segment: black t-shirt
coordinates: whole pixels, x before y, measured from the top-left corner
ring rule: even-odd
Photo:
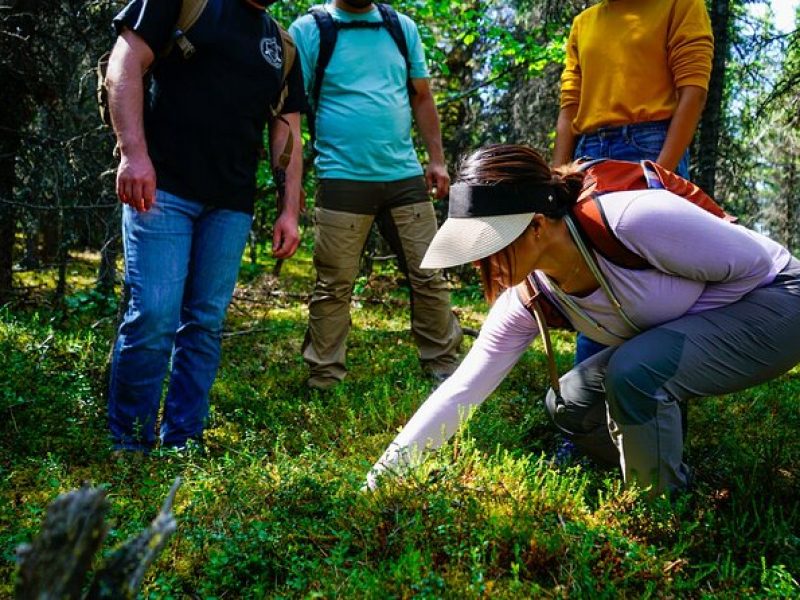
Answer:
[[[270,106],[276,102],[280,89],[283,56],[279,29],[270,17],[241,0],[210,0],[202,15],[186,35],[197,51],[186,60],[176,46],[165,58],[159,58],[170,41],[176,26],[181,0],[133,0],[113,19],[117,33],[126,27],[141,37],[156,55],[150,88],[145,97],[144,121],[148,150],[156,170],[158,187],[183,198],[234,210],[252,212],[255,192],[255,176]],[[289,94],[282,113],[301,112],[306,107],[299,56],[289,74]]]

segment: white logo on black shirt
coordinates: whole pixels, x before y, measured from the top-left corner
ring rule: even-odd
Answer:
[[[274,68],[281,68],[282,64],[282,48],[280,43],[274,38],[262,38],[260,46],[262,55],[267,62]]]

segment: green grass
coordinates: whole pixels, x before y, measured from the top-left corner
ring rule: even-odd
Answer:
[[[43,301],[19,303],[0,313],[0,597],[13,593],[15,546],[36,534],[49,501],[86,481],[108,488],[112,526],[105,552],[145,526],[154,516],[175,475],[185,480],[175,503],[179,530],[148,574],[143,593],[154,598],[290,597],[449,598],[800,597],[800,370],[744,393],[692,402],[686,455],[699,474],[696,491],[674,504],[650,504],[621,488],[618,475],[578,464],[557,467],[548,459],[557,443],[541,403],[547,380],[544,358],[535,345],[460,435],[407,477],[389,481],[374,495],[358,492],[367,469],[431,390],[418,364],[410,332],[404,291],[395,289],[396,272],[386,264],[358,286],[360,307],[353,311],[348,380],[329,394],[306,390],[300,350],[307,314],[303,298],[313,283],[308,250],[285,264],[280,281],[269,278],[270,260],[245,268],[228,323],[222,366],[214,389],[206,455],[158,453],[140,460],[113,460],[108,453],[104,415],[104,375],[113,319],[113,303],[90,292],[92,257],[73,262],[69,302],[54,312]],[[453,299],[463,323],[477,328],[486,309],[473,286],[458,287]],[[571,361],[572,337],[563,335],[556,344],[562,369]],[[52,281],[40,274],[36,282],[45,294]],[[20,273],[21,285],[34,281]]]

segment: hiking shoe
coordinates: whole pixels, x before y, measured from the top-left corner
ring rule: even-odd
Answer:
[[[306,384],[309,388],[324,391],[331,389],[342,381],[334,377],[313,375],[307,379]]]
[[[439,372],[429,372],[429,378],[435,383],[437,387],[446,381],[453,373]]]
[[[574,443],[568,439],[564,439],[558,447],[552,457],[554,463],[559,466],[564,466],[575,463],[579,457],[579,453]]]
[[[190,438],[181,443],[162,444],[159,450],[160,454],[166,456],[186,456],[190,455],[201,456],[206,456],[206,450],[204,442],[200,439]]]

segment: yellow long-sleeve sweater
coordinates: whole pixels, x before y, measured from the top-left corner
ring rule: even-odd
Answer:
[[[587,133],[601,127],[667,119],[671,117],[677,104],[677,89],[688,84],[708,89],[713,53],[713,38],[708,15],[703,0],[604,0],[585,10],[574,19],[568,40],[566,64],[562,77],[561,108],[578,104],[577,114],[571,125],[576,134]]]

